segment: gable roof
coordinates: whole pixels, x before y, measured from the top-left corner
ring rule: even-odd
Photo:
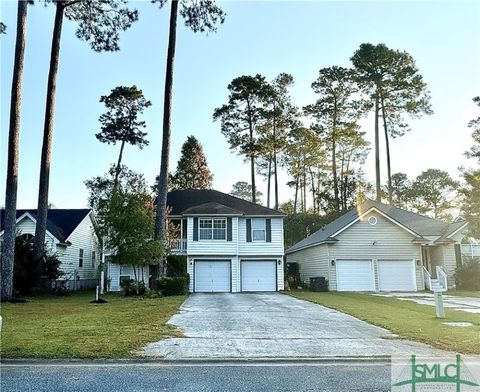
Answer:
[[[406,230],[415,237],[412,241],[428,241],[424,237],[440,237],[435,240],[436,243],[447,241],[449,237],[468,225],[465,221],[459,221],[452,223],[448,223],[440,220],[434,219],[402,209],[371,200],[367,200],[356,208],[350,210],[346,213],[303,240],[286,250],[287,254],[308,247],[331,241],[338,241],[335,237],[341,231],[357,221],[361,216],[373,210],[376,210],[401,227]]]
[[[66,241],[75,229],[86,216],[90,213],[91,209],[49,209],[47,217],[47,231],[59,241],[62,242]],[[36,220],[37,216],[37,210],[31,209],[20,209],[16,211],[16,218],[19,218],[27,213],[34,219]],[[0,209],[0,232],[4,231],[4,219],[5,209]]]
[[[186,190],[178,190],[172,191],[167,194],[167,206],[172,209],[170,215],[187,215],[210,214],[215,214],[226,215],[266,216],[275,216],[282,217],[286,215],[282,212],[262,206],[234,196],[214,190],[208,189],[190,189]]]

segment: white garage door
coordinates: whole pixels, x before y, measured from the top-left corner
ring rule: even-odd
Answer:
[[[416,291],[415,272],[415,266],[413,260],[378,260],[377,264],[379,288],[380,291]]]
[[[276,260],[248,261],[243,260],[241,263],[241,281],[242,291],[246,292],[265,291],[276,291]]]
[[[195,260],[194,283],[194,288],[195,292],[230,292],[231,283],[230,274],[231,264],[229,260]]]
[[[336,260],[337,286],[337,291],[375,291],[372,263],[372,260]]]

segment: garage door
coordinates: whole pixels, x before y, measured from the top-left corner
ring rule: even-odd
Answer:
[[[241,287],[243,292],[268,291],[276,291],[276,260],[248,261],[243,260],[241,263]]]
[[[372,260],[336,260],[337,286],[337,291],[375,291],[372,263]]]
[[[195,292],[230,292],[231,282],[230,276],[231,264],[229,260],[195,260],[194,283],[194,288]]]
[[[415,272],[415,266],[413,260],[378,260],[377,264],[379,289],[381,291],[416,291]]]

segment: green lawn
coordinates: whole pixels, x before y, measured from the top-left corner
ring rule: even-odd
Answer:
[[[83,292],[64,297],[47,296],[31,298],[26,304],[2,304],[1,313],[3,320],[1,346],[1,355],[5,358],[122,358],[135,356],[134,351],[147,343],[156,341],[169,336],[178,336],[182,334],[166,323],[184,301],[185,296],[169,297],[154,299],[126,298],[115,294],[109,294],[104,297],[109,303],[100,305],[90,304],[93,294]]]
[[[450,290],[445,293],[445,295],[459,296],[464,297],[471,297],[480,298],[480,291],[476,291],[458,290]]]
[[[480,354],[480,315],[446,309],[446,319],[440,320],[435,317],[435,308],[427,305],[420,305],[413,302],[365,294],[332,292],[318,293],[303,291],[293,291],[286,294],[329,307],[351,315],[375,325],[388,329],[402,338],[423,342],[442,349],[468,354]],[[458,321],[471,322],[473,326],[466,328],[454,327],[441,324],[445,321]]]

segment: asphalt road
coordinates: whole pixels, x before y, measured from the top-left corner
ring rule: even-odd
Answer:
[[[390,368],[388,364],[376,363],[361,364],[353,363],[332,363],[264,364],[252,365],[230,364],[164,365],[155,363],[133,364],[88,364],[84,364],[24,365],[1,365],[1,392],[44,392],[60,391],[64,392],[83,391],[119,392],[124,391],[134,392],[138,391],[203,392],[227,391],[231,392],[242,391],[268,392],[283,391],[287,392],[354,391],[390,391]]]

